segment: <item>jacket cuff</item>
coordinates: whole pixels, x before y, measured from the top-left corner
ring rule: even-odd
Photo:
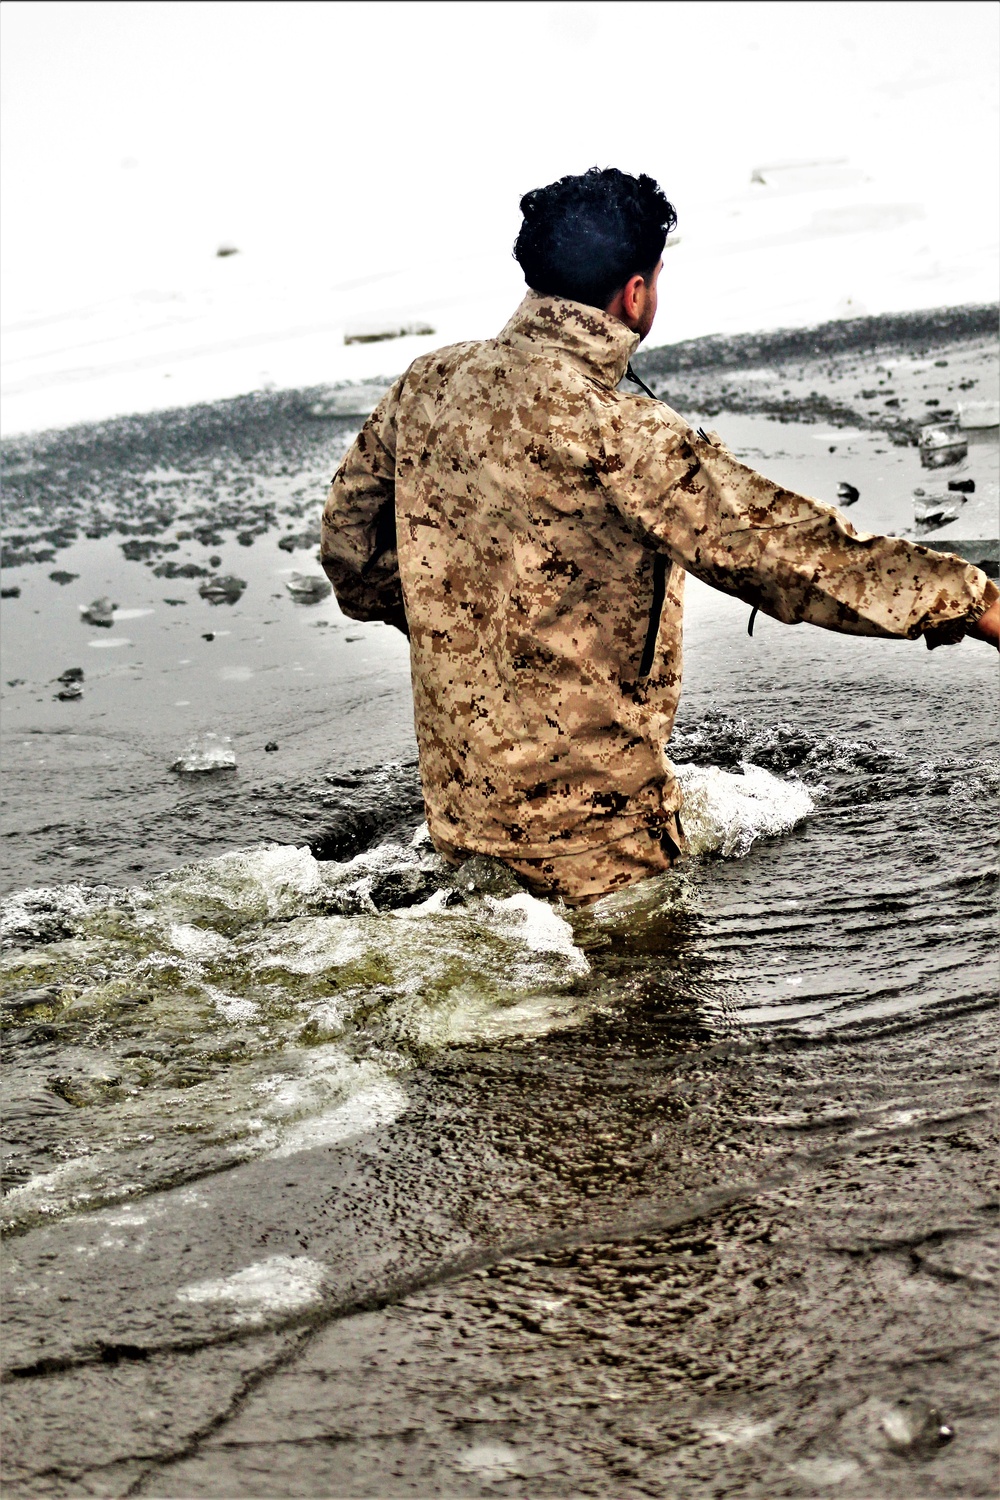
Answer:
[[[1000,590],[995,583],[983,574],[983,590],[978,599],[962,616],[930,627],[923,633],[928,649],[934,649],[941,645],[955,644],[962,640],[969,631],[995,602],[1000,596]]]

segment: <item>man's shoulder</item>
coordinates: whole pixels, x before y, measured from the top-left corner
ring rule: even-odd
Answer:
[[[411,363],[406,374],[406,382],[417,384],[427,380],[438,380],[446,378],[471,358],[475,358],[478,353],[486,351],[490,345],[497,344],[495,340],[470,340],[445,346],[420,356]]]

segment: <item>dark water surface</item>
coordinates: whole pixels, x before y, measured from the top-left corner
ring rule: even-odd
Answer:
[[[6,739],[9,871],[4,968],[10,1494],[301,1495],[985,1495],[995,1492],[993,1412],[996,789],[995,661],[985,647],[852,640],[760,619],[748,640],[745,607],[691,586],[683,708],[675,743],[701,859],[574,915],[489,883],[456,893],[421,839],[403,643],[386,629],[344,622],[332,601],[296,603],[282,569],[317,572],[311,551],[281,552],[266,529],[246,544],[224,536],[209,552],[248,586],[235,605],[202,601],[197,580],[158,580],[111,537],[76,540],[58,554],[75,584],[51,583],[46,563],[11,570],[24,587],[5,607]],[[770,474],[830,499],[843,478],[863,488],[857,523],[888,528],[913,487],[914,449],[874,456],[871,435],[818,441],[814,429],[722,414],[712,424]],[[192,734],[230,735],[237,768],[199,777],[169,770]],[[136,614],[106,629],[81,623],[79,606],[103,594]],[[55,700],[60,670],[84,666],[83,698]]]

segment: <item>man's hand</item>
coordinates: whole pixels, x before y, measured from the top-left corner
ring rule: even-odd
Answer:
[[[967,634],[973,638],[985,641],[1000,652],[1000,599],[996,599],[974,625],[968,628]]]

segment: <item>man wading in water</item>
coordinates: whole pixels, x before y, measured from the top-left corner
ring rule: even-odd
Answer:
[[[840,632],[953,643],[967,634],[998,643],[998,589],[973,565],[907,541],[858,533],[836,509],[783,489],[734,459],[716,435],[697,431],[655,398],[618,389],[631,356],[653,325],[663,247],[677,215],[653,179],[596,169],[526,194],[515,254],[531,290],[497,338],[453,346],[418,358],[374,410],[334,478],[323,516],[322,559],[343,611],[351,618],[388,621],[408,633],[421,775],[430,835],[439,851],[456,863],[474,851],[504,860],[531,890],[580,904],[669,867],[681,851],[680,790],[666,753],[681,686],[682,595],[685,571],[785,623],[806,622]]]

